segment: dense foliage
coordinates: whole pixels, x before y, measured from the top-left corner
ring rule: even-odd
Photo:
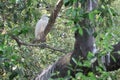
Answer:
[[[19,37],[19,39],[27,43],[31,43],[34,39],[34,30],[36,23],[40,18],[42,14],[46,14],[50,15],[50,14],[53,9],[55,4],[56,4],[57,0],[0,0],[0,79],[7,80],[11,80],[15,79],[22,80],[27,80],[31,79],[40,71],[48,65],[57,60],[60,56],[66,54],[49,49],[45,48],[34,47],[21,45],[20,47],[17,43],[12,37],[12,35]],[[81,7],[79,8],[74,8],[73,6],[76,1],[77,0],[64,0],[64,5],[59,15],[53,28],[47,37],[47,43],[53,47],[60,49],[64,49],[66,53],[67,52],[71,52],[74,46],[74,30],[76,30],[76,28],[74,28],[73,22],[75,21],[82,20],[82,18],[86,17],[91,20],[91,24],[95,27],[96,31],[95,34],[97,47],[99,48],[99,53],[101,53],[101,55],[105,55],[108,52],[112,50],[111,45],[115,44],[115,43],[119,42],[120,38],[119,39],[120,33],[120,26],[119,21],[120,23],[119,10],[120,0],[113,1],[111,0],[100,0],[99,8],[89,13],[84,13],[84,12]],[[95,76],[96,77],[93,73],[90,73],[88,77],[85,76],[81,73],[77,73],[75,79],[72,80],[78,79],[78,80],[82,77],[83,80],[87,80],[88,78],[91,80],[96,80]],[[119,76],[119,71],[116,73],[109,75],[109,72],[104,72],[103,70],[103,75],[101,75],[101,79],[105,78],[111,78],[110,76],[115,77],[114,75],[117,74],[118,78]],[[86,0],[79,0],[80,2],[81,3],[82,3]],[[80,29],[79,29],[80,34],[82,34],[82,30]],[[49,5],[50,9],[50,10],[46,9]],[[96,19],[93,18],[96,17]]]

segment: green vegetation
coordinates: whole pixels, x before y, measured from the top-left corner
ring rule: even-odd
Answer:
[[[49,65],[56,61],[61,56],[67,54],[65,53],[46,48],[37,47],[31,46],[27,46],[23,45],[19,46],[18,44],[12,36],[12,35],[16,36],[22,41],[26,43],[31,43],[34,39],[34,29],[37,22],[40,18],[42,14],[46,14],[50,15],[50,14],[58,0],[0,0],[0,80],[29,80],[33,79],[36,75],[38,73]],[[104,17],[102,20],[99,15],[97,15],[101,21],[102,22],[96,21],[96,44],[100,51],[98,52],[102,55],[112,50],[111,45],[115,44],[120,41],[120,9],[119,4],[120,6],[120,0],[115,0],[117,1],[112,1],[111,6],[105,6],[105,3],[101,3],[103,8],[101,12],[103,12]],[[74,11],[71,11],[71,5],[67,7],[63,6],[59,14],[61,16],[57,18],[57,19],[52,29],[48,35],[47,36],[47,44],[52,47],[63,50],[63,51],[68,53],[72,51],[74,47],[74,41],[75,43],[74,35],[75,27],[74,29],[74,24],[72,20],[73,17],[75,17]],[[117,71],[109,72],[104,72],[103,70],[103,75],[100,76],[100,80],[119,80],[120,75],[120,71],[118,69]],[[90,76],[86,76],[81,73],[78,73],[73,80],[80,80],[82,77],[82,80],[96,80],[96,76],[92,73],[89,73]],[[89,14],[89,19],[93,21],[93,16],[95,12]],[[49,5],[51,5],[50,10],[47,11],[45,7]],[[38,3],[42,3],[42,7],[38,8]],[[70,1],[68,0],[64,0],[65,2]],[[112,16],[114,15],[118,15],[116,17]],[[80,31],[80,34],[82,34],[82,31]],[[64,79],[58,79],[61,80],[66,80]],[[100,0],[103,1],[105,0]],[[109,2],[112,0],[108,1]]]

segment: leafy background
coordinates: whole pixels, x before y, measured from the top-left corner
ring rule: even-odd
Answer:
[[[61,56],[66,54],[67,53],[63,53],[45,48],[45,49],[39,47],[23,46],[19,47],[15,40],[11,38],[10,34],[12,34],[19,37],[20,39],[21,40],[27,43],[31,43],[34,39],[34,29],[37,22],[40,18],[42,14],[46,14],[50,15],[51,11],[52,10],[53,10],[55,3],[56,5],[57,0],[45,0],[45,2],[42,2],[42,0],[0,0],[0,49],[0,80],[29,80],[34,78],[34,76],[49,65],[56,61]],[[67,16],[66,10],[70,8],[68,7],[66,8],[63,6],[58,18],[57,19],[55,24],[50,32],[47,37],[47,44],[48,44],[53,47],[60,49],[64,49],[65,52],[70,52],[73,50],[74,44],[74,26],[72,21],[67,19],[66,14]],[[100,51],[101,53],[105,53],[111,50],[108,47],[120,41],[120,18],[118,15],[114,20],[114,26],[108,26],[104,27],[100,26],[101,27],[96,27],[97,37],[96,35],[96,40],[97,48],[101,50]],[[120,13],[120,9],[119,4],[120,6],[120,0],[116,0],[112,3],[112,7],[118,14],[119,15]],[[119,80],[120,75],[120,71],[118,70],[116,71],[111,72],[110,71],[110,76],[114,77]],[[48,11],[46,11],[46,3],[47,5],[51,4],[51,9]],[[38,7],[38,3],[42,3],[42,7]],[[103,76],[105,77],[109,73],[105,73]],[[78,79],[80,77],[78,76],[75,78]],[[79,74],[75,74],[77,75],[81,75],[80,72]],[[104,26],[104,20],[103,22],[102,26],[103,24]],[[109,80],[109,76],[108,79]]]

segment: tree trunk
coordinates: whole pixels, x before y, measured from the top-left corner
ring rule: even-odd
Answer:
[[[95,44],[95,40],[93,35],[94,31],[93,27],[91,27],[90,22],[87,18],[84,18],[84,20],[80,21],[79,24],[81,27],[83,31],[83,35],[80,35],[79,31],[78,29],[75,33],[75,41],[74,50],[72,55],[72,59],[73,58],[78,60],[81,56],[82,59],[86,59],[88,52],[96,53],[95,52],[96,49]],[[84,10],[85,12],[89,12],[94,9],[96,8],[98,3],[97,2],[99,1],[95,0],[87,0],[87,2],[80,5],[83,5],[81,6]],[[71,58],[71,64],[74,65],[75,65],[73,61],[72,60]]]

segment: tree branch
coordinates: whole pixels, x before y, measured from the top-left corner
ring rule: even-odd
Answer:
[[[30,44],[22,41],[17,37],[13,35],[11,35],[12,39],[14,39],[17,43],[20,48],[21,45],[28,46],[32,46],[37,47],[46,48],[50,49],[54,51],[58,51],[64,53],[68,53],[64,51],[66,50],[62,49],[59,49],[52,47],[45,43],[37,44]]]
[[[51,29],[54,24],[60,10],[63,4],[63,0],[58,0],[57,4],[56,4],[55,8],[51,14],[49,21],[45,30],[44,33],[45,36],[49,33]]]

